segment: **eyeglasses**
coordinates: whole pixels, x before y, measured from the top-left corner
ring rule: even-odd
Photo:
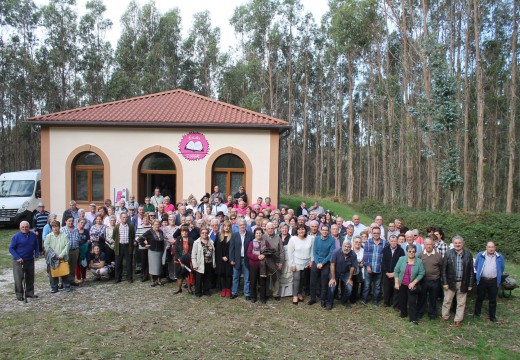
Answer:
[[[416,253],[416,251],[414,250],[409,250],[408,253]]]

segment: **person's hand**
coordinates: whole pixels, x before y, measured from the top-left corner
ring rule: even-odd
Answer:
[[[323,266],[324,265],[320,263],[318,264],[317,265],[317,269],[320,269],[321,270]]]
[[[307,268],[311,268],[313,264],[313,260],[312,262],[311,260],[307,266]]]
[[[386,274],[389,279],[395,278],[394,277],[394,273],[388,273]]]
[[[184,268],[186,266],[182,263],[180,263],[181,268]]]
[[[230,261],[230,263],[233,267],[235,264],[235,262],[234,261]]]
[[[329,287],[335,287],[336,285],[336,281],[335,279],[331,279],[329,282]]]
[[[229,261],[228,260],[228,258],[226,257],[222,257],[222,260],[225,262]]]
[[[38,231],[35,230],[34,232],[37,236],[39,234]]]
[[[24,262],[22,258],[21,258],[17,260],[16,259],[17,263],[22,264],[24,263],[22,262]]]
[[[296,267],[294,264],[292,267],[291,265],[291,270],[292,272],[296,272]]]
[[[399,290],[400,286],[397,282],[394,287],[396,290]]]
[[[281,264],[277,264],[278,270],[282,270],[283,265]]]
[[[471,291],[472,289],[472,287],[468,287],[468,291]]]
[[[350,279],[347,281],[347,285],[348,284],[351,286],[353,286],[353,281],[354,280]]]
[[[258,258],[258,260],[264,260],[265,259],[265,255],[259,255]]]
[[[58,260],[62,260],[64,258],[60,256],[57,256],[57,258]]]
[[[415,288],[415,284],[413,282],[409,284],[408,287],[410,290],[411,290]]]
[[[443,289],[447,291],[449,288],[449,286],[447,285],[443,285]]]
[[[368,274],[371,274],[372,272],[371,266],[367,266],[367,270]]]

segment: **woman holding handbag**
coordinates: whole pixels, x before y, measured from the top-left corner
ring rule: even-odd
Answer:
[[[403,318],[408,315],[410,320],[413,324],[418,325],[417,306],[417,302],[420,291],[420,282],[424,276],[425,270],[421,259],[415,257],[417,248],[414,244],[406,246],[407,255],[399,258],[394,270],[395,284],[395,288],[398,292],[398,301],[401,314],[399,315]]]
[[[182,293],[182,283],[184,278],[187,278],[187,285],[188,293],[192,294],[192,290],[191,286],[194,285],[194,275],[191,269],[191,256],[194,240],[189,235],[189,227],[183,224],[180,229],[181,235],[176,240],[174,247],[174,255],[177,273],[177,279],[178,289],[173,293],[175,294]]]
[[[47,252],[46,259],[50,269],[49,273],[51,278],[50,282],[51,286],[51,293],[58,293],[58,283],[60,275],[66,292],[70,292],[71,290],[69,274],[68,258],[70,243],[68,236],[60,231],[60,221],[53,221],[51,224],[52,232],[48,234],[45,239],[44,246]]]

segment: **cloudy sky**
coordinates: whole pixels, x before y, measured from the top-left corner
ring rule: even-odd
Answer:
[[[155,0],[156,5],[160,12],[164,13],[172,8],[179,7],[182,19],[182,30],[184,35],[186,35],[191,26],[191,20],[194,13],[209,10],[211,14],[212,25],[220,27],[221,31],[221,50],[225,50],[235,42],[235,38],[232,27],[228,24],[235,7],[249,2],[245,0],[226,0],[222,1],[212,0]],[[130,0],[104,0],[107,11],[104,17],[111,19],[113,23],[112,29],[107,35],[107,39],[112,42],[114,48],[119,37],[120,29],[119,21],[123,13],[126,9]],[[304,12],[312,12],[317,23],[318,23],[328,7],[328,0],[301,0],[304,7]],[[87,0],[76,0],[79,16],[85,12],[85,4]],[[39,5],[48,3],[48,0],[35,0]],[[147,0],[136,0],[141,6],[149,1]]]

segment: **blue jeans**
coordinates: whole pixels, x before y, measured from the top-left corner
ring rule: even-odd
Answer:
[[[374,283],[374,285],[373,304],[377,305],[378,303],[378,298],[380,293],[381,285],[382,273],[373,273],[369,274],[368,271],[365,276],[364,282],[364,286],[362,296],[362,301],[366,303],[367,302],[367,298],[371,288],[371,284]]]
[[[340,274],[336,274],[336,281],[338,287],[341,283],[345,284],[342,294],[341,299],[341,304],[343,305],[347,304],[352,292],[352,286],[348,282],[350,273],[346,273],[342,275]],[[332,306],[334,302],[335,292],[336,286],[332,287],[328,287],[328,296],[327,305]]]
[[[245,262],[244,258],[241,258],[240,263],[240,269],[237,270],[234,266],[233,269],[232,291],[232,295],[238,295],[238,290],[240,279],[241,274],[243,274],[244,278],[244,296],[250,296],[249,281],[249,271],[248,267],[245,266]]]

